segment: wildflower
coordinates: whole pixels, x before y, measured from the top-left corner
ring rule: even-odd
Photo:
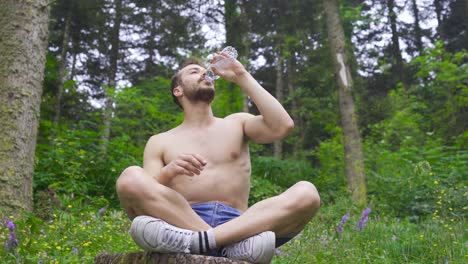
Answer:
[[[360,220],[357,227],[356,226],[355,230],[359,231],[366,227],[366,222],[367,224],[368,217],[371,211],[370,206],[363,211],[363,212]]]
[[[101,216],[102,217],[105,212],[107,208],[107,206],[104,207],[100,209],[99,209],[98,213],[100,217]]]
[[[344,229],[344,225],[349,218],[350,214],[349,215],[349,210],[342,218],[342,220],[341,220],[337,229],[337,230],[339,233],[343,233]]]
[[[18,239],[16,238],[15,229],[16,227],[14,223],[8,219],[6,219],[5,222],[6,227],[8,228],[10,233],[6,241],[5,242],[5,246],[8,252],[12,252],[16,254],[15,249],[18,247],[19,243]]]
[[[73,254],[77,255],[79,252],[78,248],[73,247],[72,251],[72,255]]]
[[[276,252],[274,253],[280,256],[285,255],[284,253],[279,250],[280,249],[275,248],[274,252]]]
[[[15,226],[13,222],[8,219],[7,220],[6,218],[5,223],[10,232],[14,232]]]

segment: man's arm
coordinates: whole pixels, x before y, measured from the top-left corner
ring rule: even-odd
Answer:
[[[143,169],[151,176],[157,180],[161,184],[168,186],[173,178],[179,175],[183,175],[190,176],[199,175],[201,171],[206,164],[206,161],[200,156],[196,154],[182,154],[165,166],[164,167],[163,154],[163,139],[161,133],[150,138],[145,147],[143,161]]]
[[[255,80],[251,74],[247,72],[241,63],[236,60],[229,64],[228,69],[219,71],[213,67],[213,71],[225,79],[233,82],[240,86],[243,91],[249,96],[256,105],[261,115],[255,116],[248,114],[236,114],[243,119],[244,132],[248,138],[257,143],[270,143],[286,136],[294,127],[294,123],[292,119],[280,103]]]

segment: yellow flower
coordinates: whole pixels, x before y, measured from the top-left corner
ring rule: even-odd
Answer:
[[[434,180],[434,184],[437,185],[440,183],[436,180]]]
[[[62,249],[61,246],[56,246],[57,251],[58,250],[61,250]]]
[[[72,205],[68,205],[68,208],[72,208]]]

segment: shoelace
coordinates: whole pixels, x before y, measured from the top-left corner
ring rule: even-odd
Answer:
[[[179,252],[184,251],[182,252],[187,252],[191,241],[192,232],[186,232],[179,230],[175,230],[171,228],[166,227],[164,231],[161,243],[169,249]]]
[[[249,246],[250,242],[249,239],[246,239],[242,241],[237,243],[231,247],[222,249],[222,255],[237,259],[239,258],[243,258],[250,257]],[[229,255],[228,253],[229,250]]]

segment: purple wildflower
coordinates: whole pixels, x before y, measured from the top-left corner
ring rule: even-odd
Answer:
[[[17,247],[18,247],[19,243],[18,239],[16,237],[15,233],[15,229],[16,227],[14,223],[8,219],[6,219],[5,222],[6,227],[8,228],[10,233],[9,236],[5,242],[5,244],[4,244],[8,252],[14,252]]]
[[[349,218],[350,216],[349,210],[342,218],[342,219],[339,224],[337,229],[338,233],[343,233],[344,229],[344,225]]]
[[[285,254],[278,249],[276,247],[274,251],[276,253],[274,254],[280,255],[280,256]]]
[[[371,210],[370,206],[363,211],[363,212],[360,220],[358,224],[358,225],[355,230],[359,231],[366,227],[366,224],[368,220],[368,217],[371,211]]]
[[[79,252],[78,248],[73,247],[72,252],[73,254],[77,255]]]
[[[279,256],[283,256],[287,258],[289,257],[289,255],[281,251],[277,248],[276,247],[274,251],[275,253],[275,254]]]
[[[14,232],[15,226],[13,222],[8,219],[6,219],[5,221],[6,227],[11,231],[9,232]]]
[[[98,212],[99,216],[102,216],[105,212],[107,208],[106,206],[100,209],[99,210]]]

